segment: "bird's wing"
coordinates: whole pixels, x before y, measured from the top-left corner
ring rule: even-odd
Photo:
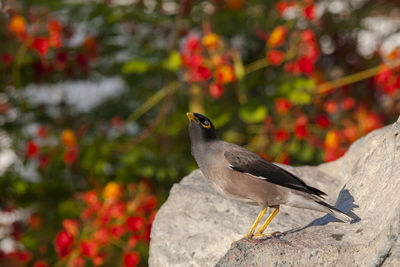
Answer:
[[[254,177],[285,187],[319,196],[326,195],[325,193],[315,188],[308,186],[302,179],[272,163],[268,162],[258,155],[244,148],[235,145],[229,147],[224,153],[225,159],[230,163],[229,167],[234,170],[239,172],[248,174]]]

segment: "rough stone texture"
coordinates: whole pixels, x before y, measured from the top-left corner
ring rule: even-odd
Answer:
[[[149,265],[154,267],[161,266],[236,266],[400,266],[400,190],[400,122],[397,123],[375,131],[354,143],[344,157],[336,161],[314,167],[284,167],[301,177],[308,183],[328,193],[327,201],[340,209],[360,218],[351,224],[341,223],[331,216],[312,211],[282,206],[280,212],[268,227],[266,232],[281,231],[281,235],[263,240],[241,240],[231,247],[231,243],[245,234],[259,211],[258,207],[246,205],[225,199],[212,190],[198,169],[173,187],[167,200],[158,213],[153,224],[151,236]]]

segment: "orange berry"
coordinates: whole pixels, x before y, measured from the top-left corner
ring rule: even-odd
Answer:
[[[43,220],[41,216],[34,214],[32,214],[29,218],[28,223],[29,227],[34,230],[38,229],[42,224],[43,222]]]
[[[324,105],[324,110],[328,113],[333,114],[337,112],[339,108],[337,102],[333,101],[334,100],[331,100],[327,101]]]
[[[348,126],[343,130],[343,134],[346,139],[350,142],[354,142],[357,139],[359,130],[358,127],[354,126]]]
[[[348,110],[354,107],[355,106],[355,102],[354,98],[350,97],[345,97],[347,98],[343,99],[341,104],[342,104],[343,109]]]
[[[229,83],[235,80],[235,76],[234,73],[233,68],[234,67],[225,65],[217,68],[214,73],[214,78],[216,79],[217,83],[222,84]]]
[[[78,232],[78,222],[77,220],[69,219],[64,219],[62,222],[62,224],[65,230],[73,236],[75,236]]]
[[[325,144],[326,148],[331,149],[335,149],[339,147],[340,143],[340,138],[339,134],[337,130],[330,130],[326,135],[325,140]]]
[[[113,201],[118,200],[122,193],[122,189],[120,185],[115,182],[109,182],[105,187],[103,190],[102,195],[105,200],[109,200]]]
[[[279,26],[275,28],[270,35],[267,42],[268,46],[272,48],[275,47],[280,46],[284,42],[288,31],[286,27],[284,26]]]
[[[23,17],[19,15],[16,15],[11,18],[11,19],[8,27],[10,31],[19,36],[23,35],[26,31],[26,21]]]
[[[72,146],[76,144],[76,137],[73,131],[69,129],[67,129],[62,132],[61,139],[64,145],[67,146]]]
[[[107,245],[109,240],[109,234],[107,230],[103,228],[100,228],[94,233],[93,237],[95,241],[102,245]]]
[[[212,49],[217,48],[220,42],[218,35],[217,35],[214,33],[210,33],[206,35],[202,38],[202,44],[208,49]]]

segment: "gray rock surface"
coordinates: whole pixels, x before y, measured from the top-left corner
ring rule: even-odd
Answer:
[[[210,187],[198,169],[173,186],[168,199],[158,212],[153,225],[151,236],[149,264],[154,267],[159,266],[313,266],[400,266],[400,177],[400,120],[397,123],[375,131],[355,142],[344,156],[336,161],[313,167],[298,167],[282,166],[304,179],[307,183],[328,193],[327,201],[342,210],[361,218],[350,224],[341,223],[331,216],[322,213],[282,206],[280,212],[268,227],[266,232],[280,231],[282,234],[263,240],[242,240],[231,246],[232,242],[241,238],[247,231],[259,211],[259,207],[246,205],[223,198]]]

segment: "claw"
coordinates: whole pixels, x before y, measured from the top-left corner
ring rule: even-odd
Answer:
[[[265,239],[269,237],[273,237],[278,234],[281,234],[281,232],[277,231],[275,232],[266,234],[258,233],[258,232],[252,237],[255,239]]]

